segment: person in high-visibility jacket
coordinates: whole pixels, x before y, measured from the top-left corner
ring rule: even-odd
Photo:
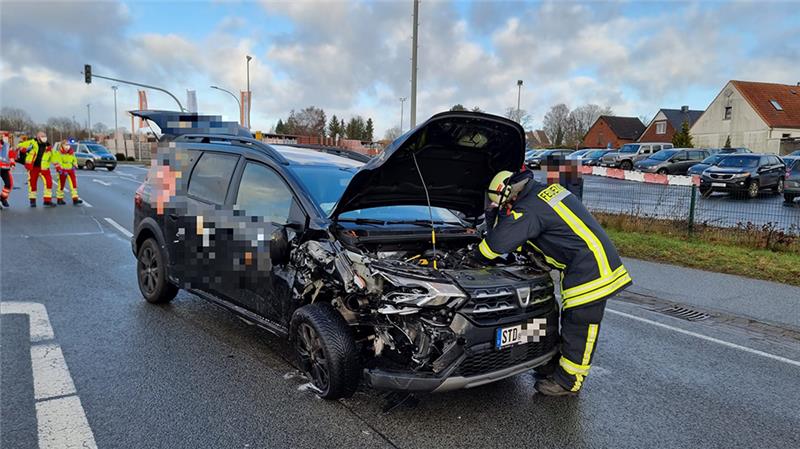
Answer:
[[[52,194],[53,186],[50,168],[52,153],[51,146],[48,145],[46,135],[43,131],[39,131],[34,139],[27,140],[20,143],[19,147],[25,150],[25,166],[28,171],[28,176],[29,198],[31,207],[36,207],[38,180],[40,176],[43,180],[45,189],[43,192],[43,201],[45,206],[56,206],[52,202]]]
[[[0,148],[0,178],[2,178],[3,185],[2,190],[0,193],[0,209],[9,207],[8,199],[11,191],[13,188],[13,178],[12,169],[15,165],[15,150],[13,138],[8,132],[4,132],[2,138],[2,148]]]
[[[496,174],[489,187],[488,198],[491,204],[486,213],[487,233],[471,256],[474,262],[485,264],[506,254],[523,250],[532,252],[554,269],[561,272],[560,357],[541,370],[537,370],[536,390],[542,394],[554,396],[575,395],[580,391],[591,366],[606,300],[631,284],[632,280],[608,236],[575,195],[559,184],[545,184],[535,181],[530,171],[513,174],[507,170]]]
[[[64,189],[67,183],[69,183],[70,191],[73,205],[78,205],[84,202],[78,197],[77,180],[75,170],[77,166],[77,159],[74,153],[74,148],[66,141],[62,141],[60,145],[59,151],[55,152],[53,160],[58,176],[57,204],[62,205],[66,204],[64,200]]]

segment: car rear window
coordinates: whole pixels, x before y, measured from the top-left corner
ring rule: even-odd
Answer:
[[[217,204],[223,204],[225,199],[232,175],[238,160],[238,156],[226,154],[207,152],[203,154],[192,172],[188,189],[188,194],[202,200]]]

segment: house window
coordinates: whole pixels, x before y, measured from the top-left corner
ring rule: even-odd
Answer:
[[[732,107],[730,106],[726,106],[724,112],[724,120],[730,120],[731,118]]]
[[[770,102],[774,108],[778,111],[782,111],[783,109],[781,105],[779,104],[777,100],[771,99]]]
[[[656,123],[656,134],[666,134],[666,122],[661,121]]]

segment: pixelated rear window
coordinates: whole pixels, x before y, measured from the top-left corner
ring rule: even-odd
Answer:
[[[188,194],[197,198],[217,204],[223,204],[225,199],[232,175],[238,160],[238,156],[219,153],[206,152],[202,156],[192,172],[188,189]]]

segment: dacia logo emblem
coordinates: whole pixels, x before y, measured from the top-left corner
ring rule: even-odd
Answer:
[[[518,299],[520,306],[524,308],[528,306],[530,302],[530,298],[531,288],[529,287],[521,287],[516,289]]]

